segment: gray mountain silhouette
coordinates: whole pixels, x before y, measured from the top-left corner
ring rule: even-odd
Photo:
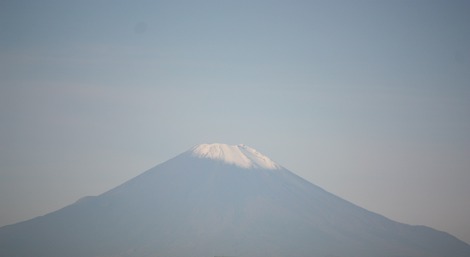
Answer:
[[[295,257],[320,256],[389,257],[393,256],[460,257],[470,257],[470,246],[447,233],[438,231],[428,227],[402,224],[366,210],[340,198],[306,181],[253,149],[243,145],[204,144],[199,145],[180,155],[149,170],[121,185],[98,196],[83,198],[75,203],[52,213],[23,222],[0,228],[0,257],[42,257],[149,256],[179,257],[244,256],[249,257],[286,256]]]

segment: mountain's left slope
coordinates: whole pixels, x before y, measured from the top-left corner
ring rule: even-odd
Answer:
[[[79,257],[112,256],[166,256],[171,257],[198,256],[290,256],[294,257],[321,256],[393,256],[470,257],[470,246],[450,235],[427,227],[402,224],[366,210],[335,196],[295,175],[259,152],[245,145],[203,144],[194,147],[188,151],[143,173],[135,178],[99,196],[86,198],[55,212],[31,220],[0,228],[0,257],[43,257],[56,256]]]

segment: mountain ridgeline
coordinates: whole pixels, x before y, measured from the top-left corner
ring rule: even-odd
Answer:
[[[227,256],[266,257],[282,256],[297,257],[442,257],[470,257],[470,245],[446,233],[427,227],[402,224],[366,210],[340,198],[297,176],[257,151],[245,145],[203,144],[194,147],[188,151],[147,171],[123,184],[98,196],[84,198],[55,212],[23,222],[0,228],[0,257],[66,257],[130,256],[197,257]]]

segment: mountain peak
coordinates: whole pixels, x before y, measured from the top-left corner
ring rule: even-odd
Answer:
[[[465,257],[470,257],[470,246],[450,235],[424,226],[413,226],[395,222],[375,213],[370,212],[340,198],[304,180],[246,145],[201,144],[98,196],[86,198],[52,213],[26,221],[0,228],[0,256],[44,257],[55,256],[80,257],[111,256],[161,256],[174,257],[185,256],[204,257],[217,255],[262,257],[269,256],[292,256],[299,257],[322,256],[356,256]]]
[[[217,143],[211,144],[200,144],[195,146],[189,150],[191,156],[201,158],[205,158],[222,161],[226,163],[238,166],[244,168],[253,168],[272,169],[272,170],[281,168],[281,166],[273,161],[271,159],[252,148],[243,144],[234,145],[230,145]]]

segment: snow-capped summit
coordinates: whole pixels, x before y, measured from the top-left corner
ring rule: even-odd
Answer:
[[[226,163],[238,166],[244,168],[251,168],[274,169],[279,169],[282,167],[276,163],[266,156],[260,153],[256,150],[250,147],[243,144],[235,145],[231,145],[215,143],[213,144],[200,144],[193,147],[190,151],[191,155],[195,157],[212,159],[222,161]]]

